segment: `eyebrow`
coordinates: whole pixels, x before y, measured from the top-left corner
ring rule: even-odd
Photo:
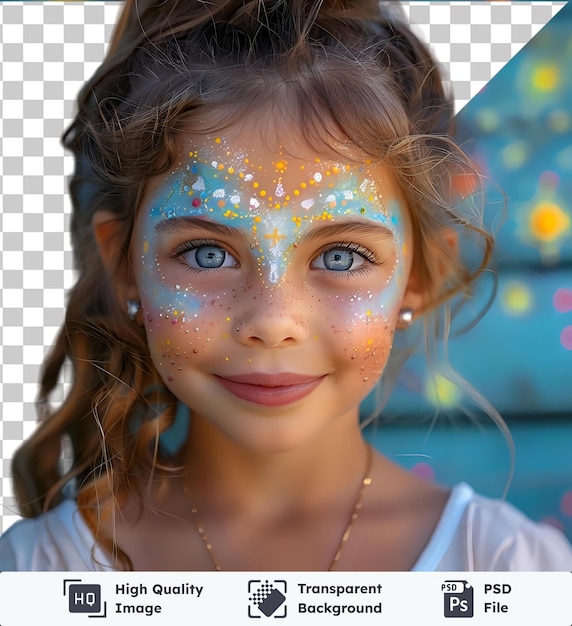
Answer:
[[[207,231],[213,234],[230,238],[240,237],[246,239],[245,235],[240,229],[228,226],[215,222],[203,217],[189,216],[179,216],[170,218],[155,225],[154,229],[158,232],[167,234],[178,233],[183,229],[198,228]]]
[[[307,242],[315,240],[319,238],[330,238],[340,236],[352,236],[350,235],[374,237],[381,239],[394,238],[394,233],[387,227],[379,223],[375,223],[369,220],[354,218],[353,219],[332,224],[320,225],[310,231],[302,236],[301,242]]]
[[[302,236],[301,242],[310,242],[319,239],[330,238],[342,236],[366,236],[381,239],[394,238],[394,234],[387,226],[367,220],[358,218],[331,224],[318,225]],[[155,225],[155,231],[166,234],[177,233],[184,229],[197,228],[207,231],[213,234],[229,238],[238,238],[246,239],[246,235],[241,229],[224,225],[204,217],[188,216],[180,216],[167,219]]]

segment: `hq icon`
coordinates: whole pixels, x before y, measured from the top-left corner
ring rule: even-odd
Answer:
[[[474,593],[473,587],[466,580],[450,580],[444,582],[441,586],[444,596],[444,616],[450,618],[473,617]]]
[[[106,602],[102,602],[101,595],[101,586],[98,584],[86,584],[82,583],[81,579],[64,579],[64,596],[68,596],[68,611],[71,613],[82,613],[91,618],[96,617],[101,617],[105,618],[107,615],[106,606]]]

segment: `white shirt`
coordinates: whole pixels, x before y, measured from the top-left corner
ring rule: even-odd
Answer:
[[[572,571],[572,548],[560,531],[547,525],[534,523],[511,505],[503,501],[490,499],[477,495],[468,485],[461,483],[454,488],[433,534],[412,570],[419,571]],[[68,500],[46,513],[36,518],[18,521],[0,537],[0,571],[108,571],[113,569],[108,557],[98,548],[92,553],[94,542],[92,534],[79,512],[74,501]]]

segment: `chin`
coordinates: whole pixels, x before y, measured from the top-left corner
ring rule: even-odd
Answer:
[[[319,440],[324,433],[323,427],[308,420],[299,417],[295,420],[289,419],[282,420],[276,417],[250,420],[239,428],[231,430],[227,428],[221,429],[222,433],[238,447],[255,454],[283,454],[304,448]]]
[[[298,433],[262,433],[258,434],[250,432],[247,436],[233,438],[234,443],[243,449],[255,454],[282,454],[292,452],[305,447],[317,437]]]

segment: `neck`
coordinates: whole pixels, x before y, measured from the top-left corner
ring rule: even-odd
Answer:
[[[215,516],[270,515],[280,517],[324,507],[335,506],[343,493],[353,493],[364,472],[366,448],[357,419],[341,422],[301,445],[285,450],[255,450],[244,447],[222,434],[219,429],[200,417],[193,416],[186,451],[185,488],[193,505]]]

